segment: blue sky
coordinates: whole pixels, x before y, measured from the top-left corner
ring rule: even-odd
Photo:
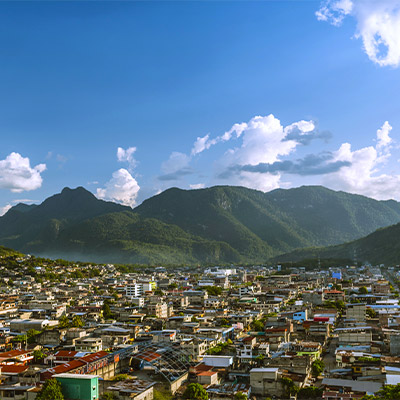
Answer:
[[[0,214],[20,200],[39,202],[66,187],[84,186],[99,197],[133,206],[168,187],[205,187],[217,184],[242,185],[266,191],[279,187],[319,184],[380,199],[400,198],[399,145],[400,129],[400,68],[400,0],[381,1],[378,5],[360,0],[333,0],[329,1],[303,1],[51,2],[0,2]]]

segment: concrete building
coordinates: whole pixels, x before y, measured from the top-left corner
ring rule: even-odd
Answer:
[[[100,351],[103,349],[102,340],[101,338],[88,337],[84,337],[75,340],[75,350],[81,352],[86,352],[95,353]]]
[[[362,303],[355,303],[353,304],[347,304],[346,307],[346,319],[358,321],[356,322],[364,322],[366,319],[366,304]]]
[[[250,370],[250,385],[252,390],[252,394],[263,396],[279,396],[282,392],[282,384],[278,381],[279,373],[279,368],[254,368]]]

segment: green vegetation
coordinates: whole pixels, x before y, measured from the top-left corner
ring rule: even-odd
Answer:
[[[174,397],[173,396],[168,390],[162,390],[154,389],[154,395],[153,400],[173,400]]]
[[[360,357],[359,356],[358,361],[362,362],[371,363],[379,363],[381,359],[373,357],[369,357],[365,356],[366,357]]]
[[[248,398],[246,394],[245,396],[245,394],[241,392],[237,392],[234,396],[234,400],[247,400]]]
[[[314,377],[317,377],[324,371],[325,365],[323,361],[319,359],[313,361],[311,368],[312,374]]]
[[[101,400],[116,400],[118,399],[117,395],[111,392],[104,392],[101,397]]]
[[[185,399],[196,400],[208,400],[208,395],[206,391],[203,386],[197,383],[190,383],[183,394],[183,398]]]
[[[106,299],[103,304],[102,309],[103,317],[105,320],[112,319],[114,318],[114,314],[111,311],[110,307],[110,303],[108,299]]]
[[[251,329],[258,332],[264,331],[264,323],[262,321],[258,320],[254,320],[250,325]]]
[[[41,390],[39,391],[37,397],[36,395],[36,400],[64,400],[64,396],[63,396],[61,388],[61,384],[54,378],[51,379],[47,380],[46,380]]]
[[[227,342],[223,343],[221,343],[209,349],[208,349],[206,353],[209,355],[218,355],[222,353],[224,349],[228,347],[229,343]]]
[[[400,223],[389,227],[379,229],[365,237],[354,241],[335,246],[297,250],[293,252],[286,254],[280,258],[284,260],[291,260],[298,261],[308,259],[312,257],[317,261],[318,257],[325,258],[332,257],[343,261],[347,260],[347,265],[352,264],[352,255],[356,249],[358,259],[369,262],[373,264],[379,264],[394,265],[399,263],[400,257],[400,243],[396,238],[400,236]],[[341,265],[346,265],[344,261]]]
[[[374,394],[376,395],[366,395],[361,399],[364,400],[400,400],[400,384],[396,384],[398,385],[386,385],[381,389]]]
[[[284,377],[280,380],[282,381],[283,388],[284,387],[285,395],[288,399],[291,395],[293,395],[297,393],[299,389],[295,384],[292,379]]]
[[[307,399],[311,398],[313,399],[317,398],[321,398],[323,393],[323,390],[324,389],[313,386],[309,386],[309,387],[300,388],[297,394],[297,398],[302,399]]]
[[[366,311],[367,316],[370,318],[376,318],[378,314],[377,313],[374,309],[370,308],[367,308]]]
[[[332,301],[334,300],[327,300],[329,301],[324,301],[323,306],[327,308],[333,308],[335,309],[339,312],[343,312],[345,309],[345,303],[341,300]]]
[[[206,286],[205,289],[207,291],[208,295],[213,296],[218,296],[222,294],[222,288],[218,286]]]
[[[22,254],[12,249],[7,248],[3,246],[0,246],[0,257],[6,257],[21,256]]]
[[[39,362],[43,360],[45,358],[45,354],[40,350],[34,350],[33,354],[35,361]]]
[[[225,264],[243,262],[265,262],[270,258],[300,248],[312,246],[326,246],[362,237],[377,229],[400,221],[400,204],[393,201],[381,202],[361,196],[332,191],[322,187],[304,187],[287,190],[281,189],[266,193],[240,187],[219,186],[201,190],[183,190],[172,188],[145,201],[134,210],[120,205],[96,199],[94,195],[82,188],[66,189],[37,206],[18,205],[7,212],[0,220],[0,244],[28,253],[55,255],[71,259],[85,259],[97,262],[110,262],[125,264],[203,264],[214,263]],[[351,259],[355,244],[360,258],[375,261],[397,260],[400,250],[400,244],[386,244],[389,234],[385,234],[381,253],[377,253],[373,244],[380,245],[374,240],[364,246],[364,239],[350,244],[323,249],[309,248],[288,256],[279,256],[281,262],[307,258],[312,259],[315,267],[317,258]],[[10,256],[10,251],[0,247],[0,255]],[[44,278],[31,269],[29,273],[39,280]],[[99,271],[93,270],[88,273],[90,277],[98,277]],[[51,269],[48,273],[53,280],[62,278],[52,275]],[[79,278],[80,272],[75,270],[74,275]],[[398,235],[391,233],[391,239]]]
[[[358,291],[359,294],[368,294],[368,289],[364,286],[362,287],[360,287]]]
[[[123,381],[128,379],[128,375],[126,374],[120,374],[116,375],[110,380],[118,382],[120,381]]]
[[[84,326],[84,324],[80,316],[76,315],[74,315],[72,319],[72,326],[78,328],[80,328]]]

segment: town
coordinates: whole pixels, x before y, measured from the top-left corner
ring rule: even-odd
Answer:
[[[1,258],[0,399],[80,399],[84,400],[113,399],[127,400],[176,399],[257,399],[322,398],[328,400],[361,398],[400,383],[400,307],[398,303],[398,273],[396,267],[372,266],[321,267],[313,270],[302,267],[260,266],[246,267],[143,267],[129,268],[125,266],[79,264],[26,257],[9,256]]]

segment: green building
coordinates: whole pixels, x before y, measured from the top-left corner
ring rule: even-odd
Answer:
[[[61,383],[62,389],[63,394],[66,400],[99,400],[99,393],[98,376],[94,375],[77,374],[67,373],[63,373],[61,374],[57,374],[53,376],[57,381]]]

